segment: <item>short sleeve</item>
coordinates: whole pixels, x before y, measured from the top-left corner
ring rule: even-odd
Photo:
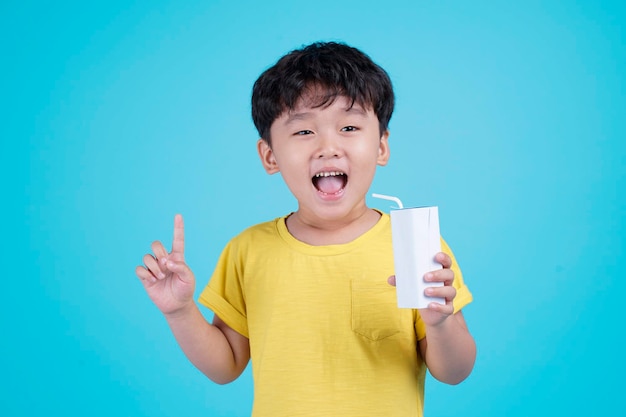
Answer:
[[[238,246],[234,240],[227,244],[222,253],[218,261],[210,281],[201,293],[199,297],[199,302],[210,309],[231,328],[246,337],[248,337],[248,328],[246,310],[245,296],[242,283],[242,257],[238,250]]]
[[[441,251],[449,255],[452,261],[451,269],[454,273],[454,278],[453,285],[457,291],[454,301],[454,312],[456,313],[470,303],[473,299],[472,295],[468,288],[465,284],[461,270],[452,251],[443,238],[441,240]],[[415,327],[418,340],[420,340],[426,336],[426,332],[425,325],[422,320],[418,310],[414,310]]]

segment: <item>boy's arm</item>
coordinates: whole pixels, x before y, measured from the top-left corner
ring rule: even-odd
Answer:
[[[443,268],[426,274],[423,278],[428,282],[443,282],[443,286],[426,288],[425,295],[446,299],[446,304],[432,303],[425,309],[419,309],[422,320],[426,326],[426,337],[419,341],[419,348],[430,372],[436,379],[449,384],[457,384],[463,381],[472,371],[476,356],[476,347],[475,342],[469,331],[461,311],[454,313],[453,301],[456,296],[456,289],[452,284],[454,280],[454,272],[451,268],[452,260],[447,254],[441,252],[436,255],[436,261],[442,264]]]
[[[443,286],[426,288],[424,293],[428,296],[446,299],[446,304],[430,303],[428,308],[419,310],[421,318],[426,327],[426,336],[419,341],[419,350],[431,374],[439,381],[450,384],[457,384],[463,381],[472,371],[476,356],[476,346],[474,340],[469,331],[461,311],[454,313],[453,301],[456,296],[456,289],[452,285],[454,278],[454,273],[450,268],[453,260],[445,253],[441,252],[435,256],[436,261],[442,264],[443,269],[438,270],[427,273],[423,278],[428,282],[443,282]],[[388,282],[392,285],[396,285],[395,276],[390,276]]]
[[[248,339],[236,332],[215,315],[213,324],[209,324],[201,313],[193,299],[196,278],[184,259],[184,226],[182,216],[176,215],[175,220],[172,250],[169,254],[160,242],[153,242],[152,247],[153,254],[144,255],[144,266],[137,266],[136,272],[150,298],[164,315],[177,341],[188,358],[194,365],[212,380],[222,384],[230,382],[238,377],[245,368],[249,359],[249,344]]]
[[[215,314],[212,325],[207,322],[195,303],[191,304],[175,314],[165,315],[168,323],[179,345],[189,360],[202,372],[213,381],[220,384],[225,384],[233,381],[243,372],[249,360],[250,355],[249,348],[249,340],[232,329]]]
[[[426,336],[419,341],[419,348],[430,372],[439,381],[450,384],[457,384],[461,382],[469,375],[473,368],[476,356],[476,348],[474,340],[469,332],[461,310],[445,319],[439,325],[426,327]]]

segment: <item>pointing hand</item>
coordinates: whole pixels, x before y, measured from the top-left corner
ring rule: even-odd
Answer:
[[[184,260],[184,223],[181,215],[176,215],[174,223],[174,233],[172,249],[169,255],[161,242],[157,241],[153,242],[151,247],[153,254],[146,254],[143,258],[144,266],[138,266],[135,271],[149,296],[158,308],[165,314],[171,314],[180,310],[193,300],[195,285],[195,276]]]

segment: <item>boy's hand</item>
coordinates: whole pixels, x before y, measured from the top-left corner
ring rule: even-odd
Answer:
[[[454,313],[453,301],[456,295],[456,290],[452,285],[454,278],[454,273],[450,268],[452,264],[451,258],[443,252],[440,252],[435,255],[435,260],[443,265],[443,269],[432,271],[425,274],[424,279],[427,282],[443,282],[444,286],[432,287],[427,287],[424,292],[426,296],[444,298],[446,301],[445,305],[434,302],[430,303],[426,309],[420,309],[420,314],[423,321],[427,326],[434,326],[439,324]],[[391,276],[388,280],[390,284],[395,286],[395,276]]]
[[[144,266],[138,266],[135,271],[149,296],[162,313],[167,315],[177,312],[192,302],[195,286],[195,278],[192,272],[184,260],[184,223],[181,215],[176,215],[175,218],[172,251],[168,254],[161,242],[157,241],[153,242],[152,249],[154,255],[146,254],[143,258]]]

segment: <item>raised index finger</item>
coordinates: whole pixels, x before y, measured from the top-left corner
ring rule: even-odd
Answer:
[[[174,220],[174,234],[172,246],[172,253],[177,253],[184,256],[184,224],[182,216],[183,215],[177,214]]]

